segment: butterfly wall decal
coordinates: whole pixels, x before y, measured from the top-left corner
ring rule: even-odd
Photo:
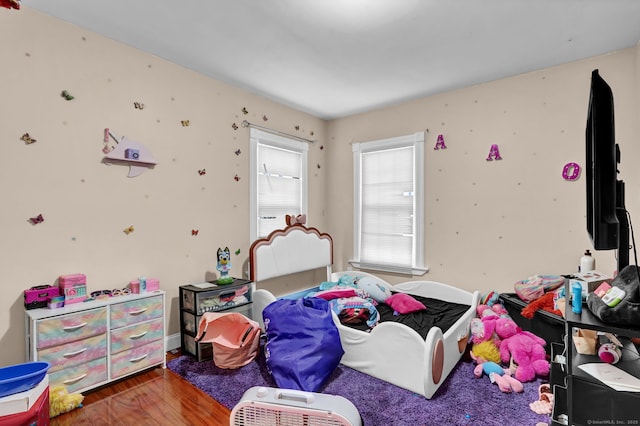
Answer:
[[[30,222],[34,225],[41,223],[44,221],[43,215],[41,214],[40,214],[37,216],[29,219]]]
[[[240,178],[237,173],[234,177],[234,179],[236,182],[240,180]]]
[[[239,255],[241,252],[240,248],[239,250],[238,248],[235,252],[235,255]]]
[[[299,131],[300,130],[300,126],[298,125],[296,125],[295,128],[296,131]]]
[[[243,107],[242,109],[242,113],[246,115],[247,113],[248,115],[248,109],[247,111],[246,107]]]
[[[263,120],[264,121],[268,121],[268,117],[265,115],[264,114],[262,118]]]
[[[63,90],[61,93],[61,98],[62,96],[65,100],[69,101],[74,99],[74,95],[73,97],[67,90]]]
[[[232,127],[235,131],[236,129],[237,131],[238,127],[235,122],[234,124],[233,122]]]
[[[239,149],[238,148],[235,152],[235,155],[239,156],[241,154],[241,150]]]
[[[206,174],[206,170],[204,169],[200,169],[202,170],[198,170],[199,175],[201,175],[201,176]]]
[[[182,126],[185,127],[189,126],[190,125],[190,121],[188,120],[182,120],[181,123]]]
[[[130,226],[126,228],[123,231],[124,233],[128,235],[134,231],[136,229],[132,226]]]
[[[199,230],[193,229],[192,228],[191,235],[193,236],[197,236],[199,232]]]
[[[136,109],[140,109],[141,111],[144,107],[144,104],[138,102],[134,102],[134,108]]]
[[[22,135],[21,140],[23,141],[27,144],[31,144],[37,141],[37,140],[30,137],[29,133],[26,133]]]

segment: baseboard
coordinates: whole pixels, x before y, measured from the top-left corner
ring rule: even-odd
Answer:
[[[165,339],[165,345],[166,351],[170,351],[181,347],[181,337],[180,333],[176,333],[178,334],[167,335]]]

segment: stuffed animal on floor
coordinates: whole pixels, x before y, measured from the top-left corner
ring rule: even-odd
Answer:
[[[515,372],[515,378],[523,382],[532,381],[538,375],[546,377],[549,373],[550,365],[546,358],[546,353],[544,347],[547,344],[545,340],[528,331],[523,331],[513,320],[506,318],[498,318],[495,322],[495,332],[502,340],[499,347],[502,361],[506,363],[512,361],[517,365]]]
[[[84,398],[83,394],[73,393],[69,394],[65,386],[54,386],[49,388],[49,414],[51,419],[61,414],[66,413],[76,408],[82,407],[82,402]]]
[[[483,373],[490,377],[491,383],[496,383],[501,391],[505,393],[516,392],[523,392],[524,387],[521,382],[511,376],[508,369],[504,369],[494,362],[488,361],[477,365],[474,370],[474,374],[477,378],[482,377]]]

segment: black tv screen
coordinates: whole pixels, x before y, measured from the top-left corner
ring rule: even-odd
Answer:
[[[618,155],[615,141],[614,118],[614,103],[612,90],[596,69],[592,73],[588,113],[586,129],[586,208],[587,230],[591,239],[594,249],[599,250],[617,249],[619,245],[619,233],[620,225],[617,215],[617,204],[616,191]]]

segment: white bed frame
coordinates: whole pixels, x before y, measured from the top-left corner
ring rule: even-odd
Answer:
[[[334,322],[338,328],[344,352],[342,364],[421,395],[430,399],[458,362],[465,350],[468,340],[471,319],[476,316],[476,308],[480,300],[480,293],[476,291],[472,293],[445,284],[432,281],[409,281],[392,286],[397,291],[471,306],[462,316],[444,335],[439,327],[432,327],[424,341],[417,332],[404,325],[393,322],[381,322],[369,332],[357,330],[341,324],[337,316],[333,315]],[[262,310],[277,298],[272,293],[259,287],[261,281],[295,273],[326,267],[327,271],[327,281],[337,281],[341,275],[362,276],[374,276],[365,272],[351,271],[332,273],[333,247],[331,236],[296,223],[284,229],[275,231],[266,238],[255,240],[250,249],[250,276],[258,288],[253,295],[253,316],[263,329]]]

